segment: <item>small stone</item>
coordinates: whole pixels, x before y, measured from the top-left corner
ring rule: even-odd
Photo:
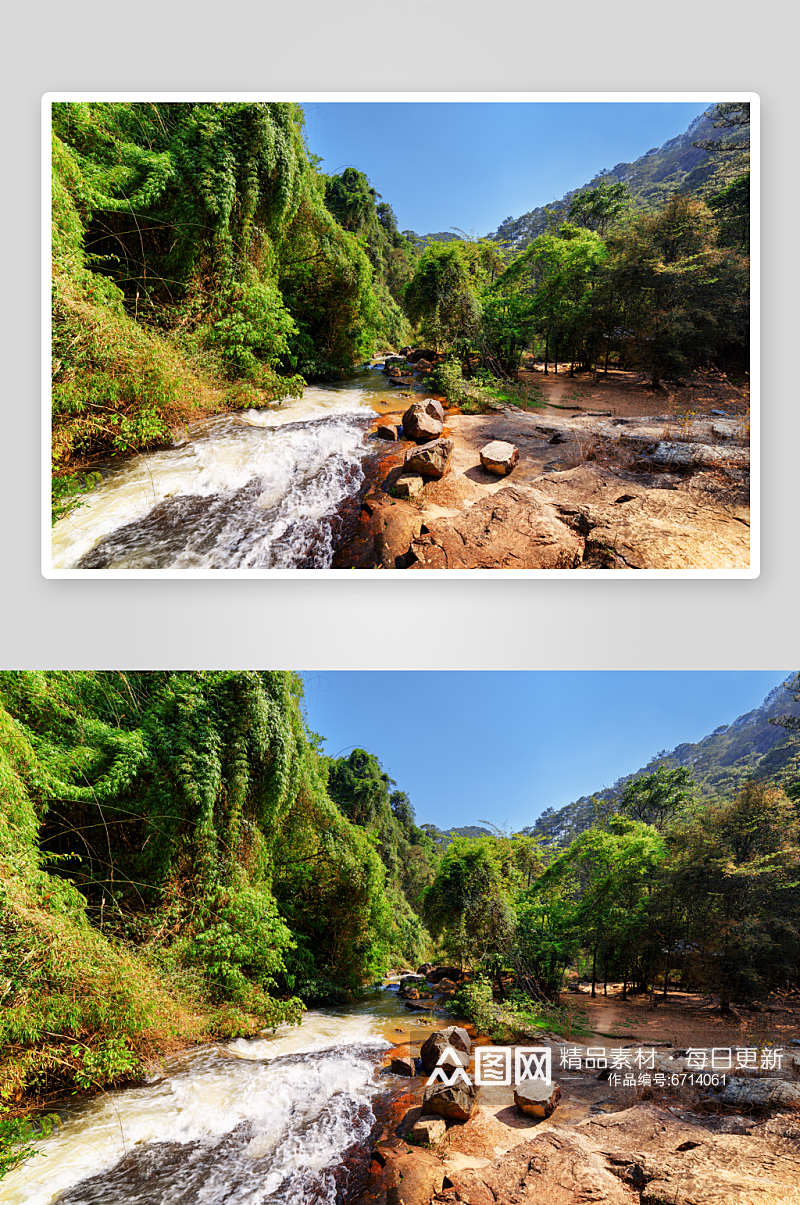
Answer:
[[[539,1079],[532,1079],[523,1081],[514,1087],[514,1100],[518,1109],[525,1114],[542,1118],[549,1117],[553,1112],[561,1096],[561,1090],[559,1085],[553,1081],[546,1081]]]
[[[480,451],[480,457],[481,463],[486,470],[500,476],[506,476],[510,474],[519,459],[519,451],[516,446],[508,442],[496,440],[489,443]]]
[[[446,1124],[443,1118],[438,1116],[425,1116],[418,1119],[414,1124],[411,1131],[411,1136],[415,1141],[433,1143],[439,1141],[446,1133]]]
[[[398,497],[407,498],[413,498],[418,496],[422,493],[424,486],[424,480],[419,476],[408,474],[404,474],[397,478],[394,487],[394,492]]]

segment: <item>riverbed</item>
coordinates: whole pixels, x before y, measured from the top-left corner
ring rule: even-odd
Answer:
[[[399,408],[399,392],[377,366],[345,382],[307,387],[301,399],[288,399],[261,410],[250,409],[214,416],[177,435],[172,446],[156,452],[113,460],[96,468],[103,478],[81,506],[55,524],[52,535],[52,568],[75,570],[221,570],[330,568],[337,543],[344,535],[342,513],[349,499],[357,496],[364,481],[364,461],[371,449],[365,437],[377,414]]]
[[[378,1105],[398,1084],[379,1069],[389,1049],[433,1022],[408,1011],[389,987],[350,1005],[309,1010],[299,1027],[282,1027],[274,1034],[204,1046],[168,1058],[143,1084],[79,1101],[59,1110],[63,1125],[40,1145],[40,1152],[0,1183],[0,1201],[7,1205],[225,1205],[334,1203],[349,1198],[352,1180],[368,1160]]]

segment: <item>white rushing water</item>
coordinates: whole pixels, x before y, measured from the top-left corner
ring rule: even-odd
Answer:
[[[203,1048],[168,1060],[162,1075],[144,1085],[103,1095],[65,1112],[63,1126],[40,1145],[41,1152],[0,1183],[0,1202],[11,1205],[159,1205],[239,1205],[331,1203],[338,1197],[334,1173],[347,1149],[368,1137],[375,1120],[370,1104],[379,1089],[375,1079],[376,1055],[391,1045],[383,1034],[401,1011],[398,1002],[386,999],[382,1008],[355,1006],[336,1011],[306,1013],[301,1028],[285,1028],[273,1036]]]
[[[371,404],[378,388],[386,388],[382,374],[372,374],[367,379],[328,387],[307,387],[303,399],[289,399],[273,410],[246,410],[219,416],[193,428],[185,442],[164,450],[124,460],[104,471],[102,482],[87,497],[86,503],[55,524],[52,540],[53,569],[207,569],[328,568],[333,557],[337,509],[363,482],[364,433],[374,414]]]

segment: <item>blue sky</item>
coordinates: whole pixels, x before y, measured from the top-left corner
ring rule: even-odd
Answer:
[[[558,808],[642,767],[655,754],[685,741],[693,742],[757,706],[791,671],[594,671],[446,672],[356,671],[303,673],[309,726],[325,738],[325,753],[337,757],[357,745],[375,754],[415,807],[418,823],[433,823],[444,828],[487,821],[516,830],[531,823],[547,806]]]
[[[449,231],[453,226],[481,236],[494,231],[506,217],[520,215],[556,199],[591,179],[600,169],[631,161],[685,131],[692,120],[709,107],[709,102],[628,102],[376,102],[332,102],[304,104],[309,151],[323,158],[321,170],[332,175],[351,165],[368,175],[372,185],[394,209],[400,229],[412,229],[420,234]]]

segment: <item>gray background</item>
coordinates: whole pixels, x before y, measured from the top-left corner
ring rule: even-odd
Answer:
[[[4,582],[1,667],[571,668],[775,668],[800,661],[797,631],[797,453],[799,429],[796,378],[798,181],[796,87],[797,4],[772,2],[504,3],[439,2],[145,3],[3,3],[0,7],[5,48],[2,211],[3,467],[0,483]],[[747,90],[762,98],[763,292],[762,386],[763,490],[761,577],[751,581],[534,580],[425,581],[418,576],[375,580],[47,581],[40,576],[39,158],[40,98],[44,92],[92,90],[587,91]],[[436,146],[407,149],[421,188],[436,188]]]

